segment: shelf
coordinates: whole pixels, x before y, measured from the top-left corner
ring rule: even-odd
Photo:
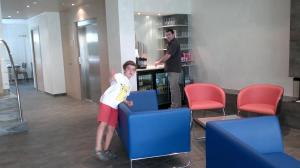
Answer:
[[[181,62],[182,65],[180,66],[184,67],[188,67],[193,66],[192,62],[190,61],[186,62]]]
[[[191,50],[191,48],[181,48],[181,51],[186,50]],[[166,51],[168,49],[158,49],[156,50],[162,51]]]
[[[176,27],[188,27],[188,25],[183,24],[181,25],[168,25],[162,26],[159,28],[163,28]]]
[[[184,38],[191,38],[188,36],[176,36],[175,38],[177,39]],[[161,37],[161,39],[166,39],[166,37]]]

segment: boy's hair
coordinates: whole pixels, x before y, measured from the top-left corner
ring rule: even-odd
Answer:
[[[174,30],[169,28],[165,31],[168,32],[172,32],[170,33],[174,34]]]
[[[136,69],[136,63],[135,62],[130,60],[131,61],[126,61],[123,65],[123,69],[124,71],[127,67],[128,66],[130,65],[135,67]]]

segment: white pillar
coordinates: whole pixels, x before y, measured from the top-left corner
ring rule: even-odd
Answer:
[[[123,63],[129,60],[135,61],[134,53],[135,45],[134,17],[133,0],[106,0],[106,15],[107,29],[108,47],[109,67],[117,71],[121,72]],[[136,75],[131,80],[132,90],[136,90],[137,88]]]
[[[0,44],[0,94],[2,94],[4,89],[9,89],[8,70],[7,72],[7,70],[5,62],[7,62],[7,54],[6,52],[3,44]],[[0,39],[4,38],[3,37],[3,29],[2,18],[1,1],[0,4]]]

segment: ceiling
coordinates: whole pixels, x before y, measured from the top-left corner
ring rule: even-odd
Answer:
[[[2,16],[3,19],[27,19],[37,15],[43,12],[52,11],[58,11],[67,9],[73,6],[76,6],[85,3],[84,0],[1,0]]]

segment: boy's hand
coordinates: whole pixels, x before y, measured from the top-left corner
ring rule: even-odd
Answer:
[[[116,73],[117,72],[113,69],[112,68],[110,73],[111,73],[110,81],[116,80],[114,76]]]
[[[116,73],[117,72],[113,69],[111,69],[111,76],[114,76]]]
[[[126,100],[125,103],[126,103],[128,107],[132,107],[133,105],[133,101],[130,101]]]

